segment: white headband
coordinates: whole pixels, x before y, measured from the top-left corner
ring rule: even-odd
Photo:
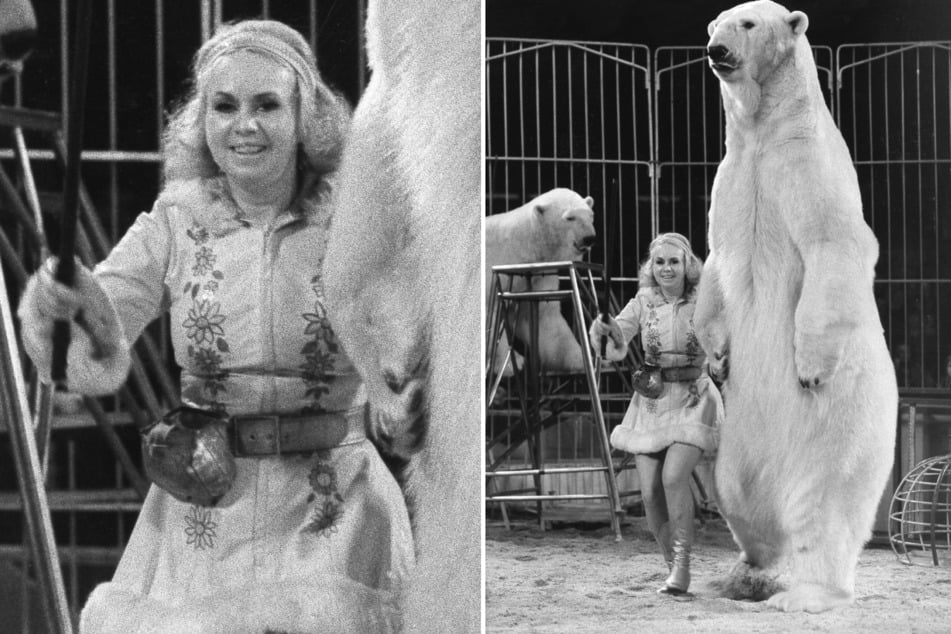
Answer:
[[[689,257],[692,252],[690,245],[686,238],[681,234],[672,232],[659,235],[651,242],[649,249],[649,253],[653,253],[655,249],[663,244],[668,244],[677,247],[684,251],[685,257]]]
[[[223,56],[231,54],[239,50],[250,50],[266,54],[285,64],[295,72],[302,84],[302,92],[312,95],[320,84],[316,69],[295,49],[291,46],[271,35],[260,32],[248,31],[238,31],[223,35],[221,39],[200,55],[196,62],[196,75],[202,74],[216,61]]]

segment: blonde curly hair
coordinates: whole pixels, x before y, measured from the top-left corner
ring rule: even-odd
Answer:
[[[684,290],[685,295],[699,284],[703,262],[693,251],[686,237],[679,233],[671,232],[658,235],[650,244],[647,257],[642,263],[639,270],[639,288],[653,287],[658,285],[652,271],[652,262],[656,249],[665,244],[679,248],[684,254],[685,277]]]
[[[166,181],[214,176],[222,173],[212,157],[205,138],[204,117],[207,104],[205,85],[208,70],[222,57],[240,50],[249,50],[268,57],[290,68],[296,77],[296,91],[298,102],[298,129],[300,133],[298,167],[309,180],[324,181],[338,166],[351,114],[351,107],[344,97],[324,83],[317,68],[315,55],[305,38],[294,29],[280,22],[271,20],[246,20],[222,26],[215,35],[202,45],[193,59],[191,86],[169,115],[164,137],[164,176]]]

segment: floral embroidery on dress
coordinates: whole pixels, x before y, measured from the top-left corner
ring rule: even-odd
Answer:
[[[343,515],[343,499],[338,490],[338,482],[336,469],[332,460],[330,451],[322,451],[317,453],[317,461],[308,475],[309,482],[313,491],[308,497],[308,503],[316,502],[311,521],[304,527],[304,531],[311,532],[319,536],[329,536],[337,531],[337,525]]]
[[[192,270],[195,276],[202,276],[214,270],[214,265],[216,262],[217,258],[211,249],[203,245],[200,250],[196,253],[196,263]]]
[[[343,514],[342,505],[333,500],[326,500],[315,510],[312,522],[305,528],[319,536],[329,537],[337,531],[337,526]]]
[[[193,342],[188,345],[187,354],[197,375],[204,378],[203,390],[210,398],[210,406],[216,410],[223,410],[223,405],[217,401],[218,395],[226,389],[227,372],[222,370],[223,359],[222,354],[231,352],[225,336],[225,315],[221,314],[221,304],[213,300],[225,275],[214,267],[218,258],[209,244],[210,237],[207,229],[196,222],[185,232],[196,245],[194,264],[191,269],[194,279],[186,283],[183,289],[183,295],[192,301],[185,320],[181,323],[187,338]]]
[[[204,245],[209,239],[209,234],[206,228],[197,223],[193,223],[192,227],[185,232],[197,245]]]
[[[303,313],[302,317],[306,323],[304,331],[305,335],[312,337],[303,347],[300,352],[305,360],[299,367],[302,372],[302,377],[307,386],[306,394],[314,400],[313,411],[323,411],[317,403],[322,396],[330,391],[330,384],[334,378],[331,372],[335,365],[335,356],[339,349],[336,337],[331,327],[324,304],[324,288],[321,274],[311,277],[311,287],[316,297],[313,312]]]
[[[645,355],[649,360],[656,361],[660,354],[661,346],[661,339],[659,327],[660,323],[660,319],[653,303],[650,302],[646,305],[649,310],[646,321],[645,336],[644,334],[643,343],[645,350]]]
[[[337,479],[336,472],[332,465],[328,463],[319,462],[311,471],[309,475],[309,481],[312,488],[315,492],[325,496],[330,496],[335,494],[337,490]]]
[[[197,505],[193,505],[185,519],[186,524],[185,531],[187,538],[187,544],[192,544],[196,550],[202,550],[214,547],[214,540],[217,536],[215,529],[217,528],[217,522],[213,521],[213,517],[212,510]]]
[[[686,354],[688,355],[690,363],[694,364],[698,358],[704,354],[696,335],[692,318],[688,321],[688,327],[686,333]]]
[[[219,337],[225,333],[221,325],[225,320],[225,316],[219,314],[220,304],[196,300],[192,308],[188,312],[188,316],[182,325],[186,330],[186,336],[194,341],[196,345],[211,344]]]

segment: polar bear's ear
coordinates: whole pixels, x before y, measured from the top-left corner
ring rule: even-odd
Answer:
[[[708,36],[712,37],[716,27],[717,21],[718,20],[714,20],[710,21],[707,28]]]
[[[808,18],[806,14],[800,11],[794,11],[785,17],[785,21],[790,25],[795,35],[801,35],[805,33],[808,27]]]
[[[544,205],[540,204],[535,204],[532,210],[540,216],[544,215],[545,211],[545,209]]]
[[[589,196],[584,199],[585,203],[588,207],[593,209],[594,201],[595,200],[591,197]]]

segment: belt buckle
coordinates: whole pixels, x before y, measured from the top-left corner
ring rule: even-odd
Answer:
[[[235,455],[281,455],[282,452],[280,430],[280,416],[271,414],[264,414],[260,415],[236,415],[232,417],[235,431]],[[240,427],[242,423],[249,424],[270,423],[273,436],[273,440],[267,444],[273,446],[273,450],[251,452],[242,451],[241,432]],[[259,445],[263,443],[251,435],[250,440]],[[266,438],[265,441],[271,440]]]

